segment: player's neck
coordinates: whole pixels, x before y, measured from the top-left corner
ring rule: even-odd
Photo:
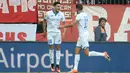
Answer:
[[[103,29],[105,27],[100,24],[100,25]]]
[[[53,9],[54,11],[54,13],[58,13],[59,12],[55,10],[57,9]]]
[[[79,14],[84,11],[78,11],[78,15]]]

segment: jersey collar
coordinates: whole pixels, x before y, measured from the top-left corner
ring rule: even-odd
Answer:
[[[53,7],[52,12],[56,15],[60,12],[55,12]]]

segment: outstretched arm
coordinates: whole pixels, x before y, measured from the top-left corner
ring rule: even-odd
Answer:
[[[59,27],[60,29],[65,28],[71,27],[77,24],[78,22],[78,20],[75,20],[75,21],[68,25],[61,26]]]
[[[43,32],[46,32],[46,28],[47,24],[46,20],[43,20]]]
[[[66,28],[64,28],[64,33],[63,34],[67,33],[66,32]],[[65,21],[63,23],[65,26]]]
[[[46,29],[47,24],[46,20],[43,20],[43,37],[46,37],[47,32]]]

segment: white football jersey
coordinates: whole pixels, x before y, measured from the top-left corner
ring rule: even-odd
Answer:
[[[81,36],[85,35],[86,31],[88,33],[87,29],[88,19],[88,15],[84,12],[80,12],[82,13],[77,14],[76,19],[77,20],[79,21],[78,26],[79,36]]]
[[[65,17],[63,13],[60,11],[57,13],[55,13],[53,9],[52,10],[47,12],[44,18],[46,21],[47,19],[47,32],[61,32],[60,29],[58,29],[60,26],[60,21],[65,21]]]

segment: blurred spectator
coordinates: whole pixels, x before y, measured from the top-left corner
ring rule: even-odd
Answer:
[[[95,0],[91,0],[91,4],[95,4]]]
[[[83,3],[82,0],[76,0],[76,3]]]
[[[106,21],[108,21],[104,18],[100,18],[99,20],[99,24],[94,31],[95,37],[95,41],[106,41],[107,36],[105,28]]]
[[[81,0],[83,4],[87,4],[87,1],[89,0]]]
[[[130,0],[128,0],[127,3],[130,4]]]
[[[106,4],[107,3],[106,0],[97,0],[99,1],[98,4]]]
[[[90,4],[130,4],[130,0],[77,0],[77,3]]]

